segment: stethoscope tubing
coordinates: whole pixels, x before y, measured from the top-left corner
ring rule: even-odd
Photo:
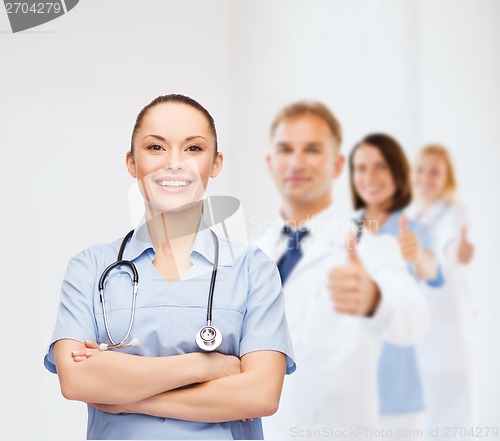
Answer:
[[[139,277],[137,269],[135,265],[132,261],[123,259],[123,253],[126,245],[133,234],[135,230],[131,230],[124,238],[120,246],[117,260],[108,266],[101,275],[98,285],[103,314],[105,329],[111,345],[101,344],[102,350],[117,348],[124,348],[138,344],[138,340],[136,339],[129,343],[125,344],[130,335],[134,323]],[[133,292],[131,314],[129,324],[125,337],[118,343],[115,342],[111,335],[108,322],[104,292],[104,284],[107,276],[113,269],[124,264],[132,270]],[[217,272],[219,257],[219,241],[217,235],[210,229],[213,238],[215,251],[212,273],[209,290],[206,319],[207,323],[197,334],[196,341],[201,350],[212,351],[216,349],[222,341],[222,335],[219,330],[212,326],[213,297]],[[207,341],[203,336],[203,331],[208,328],[213,332],[213,339]]]
[[[134,230],[131,230],[125,237],[122,242],[119,251],[117,261],[109,265],[103,272],[100,278],[98,286],[99,287],[100,299],[103,311],[103,316],[106,332],[111,344],[106,346],[107,349],[126,347],[129,345],[123,345],[130,335],[135,315],[136,297],[137,297],[139,276],[137,269],[134,263],[128,260],[123,260],[123,254],[125,246],[128,241],[133,234]],[[132,301],[131,316],[128,329],[125,337],[117,344],[112,337],[109,327],[105,302],[104,287],[105,280],[109,273],[115,268],[124,265],[130,268],[132,272],[133,286],[133,296]]]
[[[217,272],[219,257],[219,244],[217,235],[210,229],[214,242],[215,246],[215,250],[214,261],[209,291],[207,310],[207,315],[206,319],[207,323],[207,326],[211,326],[212,318],[213,293],[214,291],[215,283]]]

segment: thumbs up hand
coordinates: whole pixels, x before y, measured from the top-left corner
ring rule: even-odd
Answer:
[[[417,235],[408,229],[408,221],[406,215],[403,214],[400,219],[400,234],[397,238],[403,259],[407,262],[412,263],[416,263],[420,256],[421,252],[418,240]]]
[[[468,264],[471,260],[473,256],[474,252],[474,245],[468,241],[467,234],[467,227],[464,225],[461,230],[461,234],[460,241],[458,246],[457,255],[457,259],[459,263],[464,264]]]
[[[378,287],[369,276],[364,267],[358,255],[356,248],[356,237],[355,233],[351,231],[348,236],[347,241],[347,260],[346,265],[335,267],[329,272],[329,281],[328,285],[331,298],[334,304],[334,308],[337,312],[346,314],[368,316],[373,314],[376,309],[380,297],[380,293]]]

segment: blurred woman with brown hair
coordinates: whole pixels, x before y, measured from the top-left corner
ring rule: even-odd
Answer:
[[[381,133],[376,133],[366,136],[356,144],[350,155],[349,162],[351,191],[354,208],[359,211],[355,221],[371,232],[382,235],[391,235],[397,239],[402,257],[407,262],[408,270],[423,285],[433,287],[442,286],[443,280],[437,259],[428,248],[425,227],[416,222],[407,219],[404,210],[411,202],[412,195],[409,163],[403,150],[399,143],[389,135]],[[383,427],[394,431],[420,428],[425,404],[416,355],[415,346],[403,347],[385,341],[378,367],[378,387],[380,420]]]

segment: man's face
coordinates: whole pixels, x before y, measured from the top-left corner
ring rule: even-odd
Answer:
[[[331,196],[331,190],[332,180],[339,176],[344,162],[343,156],[339,154],[339,144],[326,123],[322,118],[313,114],[306,114],[284,119],[276,128],[271,141],[271,151],[266,158],[269,169],[278,190],[284,199],[292,203],[312,203],[325,200]]]

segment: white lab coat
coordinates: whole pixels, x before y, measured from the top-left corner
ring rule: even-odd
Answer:
[[[473,340],[475,311],[464,273],[464,267],[456,261],[456,247],[460,238],[461,229],[467,222],[465,211],[460,205],[438,201],[430,207],[424,215],[417,219],[417,207],[413,204],[407,211],[410,218],[417,220],[428,228],[430,247],[439,259],[445,281],[442,288],[423,288],[429,302],[431,314],[431,326],[429,334],[417,347],[417,354],[423,387],[425,404],[424,423],[432,427],[439,426],[459,426],[472,427],[475,419],[475,357]]]
[[[303,256],[284,285],[287,318],[297,363],[297,371],[285,379],[279,410],[274,416],[264,419],[264,435],[266,439],[285,439],[301,437],[299,430],[353,429],[359,426],[374,427],[378,426],[377,365],[384,338],[396,344],[410,345],[423,338],[428,329],[429,321],[428,307],[414,280],[408,272],[395,239],[389,236],[376,236],[364,231],[358,251],[367,271],[380,287],[382,294],[378,309],[372,318],[355,317],[334,312],[327,284],[328,273],[332,268],[346,263],[345,241],[351,220],[330,207],[311,219],[306,225],[310,233],[303,240],[301,246]],[[286,240],[281,233],[284,221],[278,220],[256,243],[277,262],[285,250]],[[303,436],[315,438],[309,433],[301,432]],[[319,438],[326,436],[317,434]]]

